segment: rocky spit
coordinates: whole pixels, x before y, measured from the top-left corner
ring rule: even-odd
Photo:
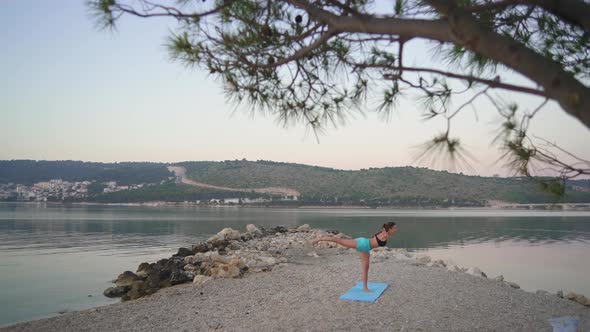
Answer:
[[[114,280],[114,285],[104,291],[106,296],[121,297],[123,302],[0,328],[0,331],[205,331],[213,330],[234,331],[323,331],[342,330],[361,331],[553,331],[548,319],[566,316],[571,316],[579,320],[581,330],[590,329],[590,301],[582,295],[573,293],[525,292],[516,284],[505,280],[500,276],[490,280],[478,267],[464,268],[442,260],[432,261],[428,256],[409,252],[403,249],[380,248],[372,250],[369,281],[387,282],[390,286],[375,303],[338,300],[339,296],[360,280],[360,263],[355,250],[324,242],[311,246],[310,241],[319,236],[350,237],[337,231],[311,229],[307,224],[291,230],[280,225],[269,230],[249,224],[244,232],[227,228],[212,237],[189,248],[181,248],[172,257],[153,263],[141,263],[135,272],[125,271]]]

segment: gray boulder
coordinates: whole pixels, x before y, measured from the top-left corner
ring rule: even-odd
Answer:
[[[182,247],[183,248],[179,248],[177,254],[176,254],[173,256],[180,257],[185,257],[193,254],[193,251],[190,249]]]
[[[132,283],[140,279],[137,275],[130,271],[125,271],[116,278],[115,284],[118,286],[131,286]]]
[[[310,232],[311,230],[311,228],[309,224],[303,224],[305,225],[301,225],[295,229],[299,232]]]
[[[128,286],[123,286],[111,287],[107,288],[103,293],[104,295],[110,298],[120,297],[126,294],[131,288],[131,286],[127,285]]]
[[[204,242],[200,242],[192,247],[193,254],[194,253],[203,253],[208,252],[211,248],[208,244]]]
[[[516,289],[520,289],[520,287],[517,283],[511,282],[506,282],[509,286]]]

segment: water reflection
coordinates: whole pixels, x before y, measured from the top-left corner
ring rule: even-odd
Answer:
[[[215,233],[225,227],[243,230],[246,224],[251,223],[266,227],[281,225],[292,227],[307,223],[317,228],[336,229],[352,236],[370,236],[379,230],[383,223],[393,220],[398,224],[399,233],[387,244],[392,247],[420,249],[427,248],[445,248],[479,243],[508,241],[531,246],[558,243],[590,242],[590,214],[579,213],[571,215],[552,212],[490,211],[453,211],[445,210],[423,211],[377,210],[304,210],[274,209],[167,207],[162,208],[111,206],[75,206],[30,204],[1,204],[0,209],[0,251],[18,252],[24,249],[48,250],[53,249],[103,250],[111,251],[126,248],[137,248],[192,244]],[[505,216],[510,212],[516,216]]]

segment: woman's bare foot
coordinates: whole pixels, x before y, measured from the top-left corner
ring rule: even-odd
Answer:
[[[317,244],[320,240],[320,237],[316,238],[311,241],[312,246],[313,245]]]
[[[366,292],[372,293],[372,291],[371,290],[367,288],[363,288],[363,291]]]

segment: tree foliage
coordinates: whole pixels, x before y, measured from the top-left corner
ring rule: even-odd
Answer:
[[[15,183],[29,185],[42,181],[48,181],[52,179],[61,179],[65,181],[80,181],[95,180],[99,183],[109,181],[116,181],[118,185],[125,185],[143,183],[156,183],[167,179],[174,174],[168,171],[164,163],[139,162],[102,163],[92,162],[73,161],[69,160],[63,161],[9,160],[0,160],[0,183]]]
[[[368,100],[376,98],[378,102],[374,110],[387,118],[402,96],[416,97],[422,102],[425,119],[446,118],[447,127],[424,145],[424,154],[417,159],[439,152],[447,153],[452,161],[466,163],[471,159],[458,138],[451,135],[451,120],[479,98],[488,99],[505,119],[496,141],[505,152],[505,158],[516,172],[529,176],[535,167],[550,167],[564,179],[590,173],[590,162],[574,156],[571,162],[560,161],[560,155],[568,154],[553,143],[531,139],[527,134],[530,121],[549,101],[556,101],[563,110],[590,128],[590,2],[582,0],[415,0],[376,1],[366,0],[231,0],[203,1],[180,0],[155,3],[147,0],[94,0],[89,3],[102,27],[113,27],[124,14],[142,17],[169,17],[177,20],[178,25],[170,37],[168,47],[172,58],[190,67],[196,66],[221,79],[226,96],[234,103],[245,103],[255,110],[272,114],[284,124],[305,123],[319,133],[327,126],[344,124],[351,112],[365,110]],[[418,40],[432,42],[435,46],[432,56],[442,65],[435,68],[423,66],[407,66],[403,48]],[[539,97],[539,106],[532,110],[526,110],[497,96],[496,91],[508,91]],[[531,80],[522,86],[505,80],[499,73],[516,72]],[[451,104],[456,97],[468,101],[460,105]]]

